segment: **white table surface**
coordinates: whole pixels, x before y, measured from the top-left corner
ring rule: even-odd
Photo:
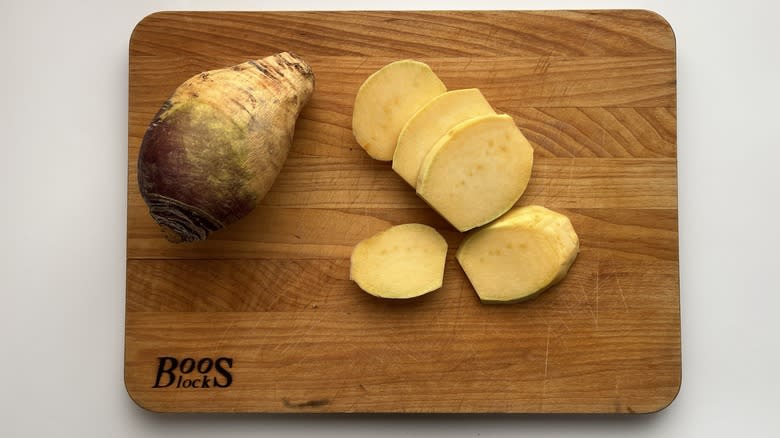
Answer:
[[[111,437],[407,436],[450,437],[482,436],[705,437],[722,436],[759,437],[780,436],[780,352],[780,283],[777,276],[780,271],[780,183],[776,181],[780,159],[780,64],[778,2],[769,1],[440,1],[195,1],[49,2],[0,1],[0,179],[0,436]],[[291,10],[304,9],[553,9],[644,8],[664,14],[676,32],[678,51],[678,137],[683,386],[675,402],[659,414],[640,416],[418,416],[158,415],[139,409],[126,394],[123,382],[128,38],[134,25],[150,11],[171,9]]]

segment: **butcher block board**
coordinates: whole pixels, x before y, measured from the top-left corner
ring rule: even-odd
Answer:
[[[161,412],[209,412],[646,413],[664,409],[676,396],[681,380],[676,149],[676,57],[674,32],[662,17],[647,11],[557,11],[553,12],[268,12],[256,13],[168,12],[152,14],[139,22],[130,40],[125,378],[128,394],[142,407]],[[478,87],[497,110],[511,115],[535,148],[535,165],[529,187],[518,205],[539,204],[569,215],[581,239],[581,253],[563,282],[531,301],[505,306],[481,304],[453,255],[464,237],[427,206],[387,164],[369,159],[351,134],[352,105],[357,89],[368,75],[389,62],[407,58],[427,62],[450,89]],[[252,214],[200,243],[169,244],[153,221],[138,192],[136,163],[142,135],[157,110],[181,82],[195,74],[282,51],[295,51],[310,63],[316,75],[316,91],[298,122],[291,154],[271,191]],[[393,225],[417,221],[437,228],[450,244],[442,289],[409,301],[386,301],[365,294],[349,278],[349,256],[355,243]]]

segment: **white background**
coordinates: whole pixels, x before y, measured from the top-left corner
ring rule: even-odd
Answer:
[[[368,1],[200,2],[192,1],[54,2],[0,0],[0,315],[0,435],[7,437],[38,436],[79,437],[333,436],[572,436],[780,436],[780,376],[779,257],[780,184],[776,181],[779,155],[780,82],[780,8],[775,1],[704,2],[684,1]],[[128,42],[132,28],[146,13],[168,9],[555,9],[559,8],[648,8],[664,14],[676,32],[678,52],[678,132],[683,381],[678,399],[660,414],[641,416],[416,416],[157,415],[140,409],[128,398],[122,381],[125,251]]]

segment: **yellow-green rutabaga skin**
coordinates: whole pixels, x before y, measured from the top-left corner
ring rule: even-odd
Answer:
[[[138,161],[138,180],[141,194],[153,216],[171,242],[203,240],[211,233],[247,215],[267,193],[282,167],[292,143],[296,120],[313,92],[314,76],[310,67],[299,56],[286,52],[255,61],[251,61],[231,67],[202,73],[191,78],[179,86],[155,116],[143,139]]]

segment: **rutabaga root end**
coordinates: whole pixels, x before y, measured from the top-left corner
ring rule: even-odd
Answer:
[[[145,197],[150,210],[151,215],[159,225],[167,240],[173,243],[189,242],[205,239],[211,232],[221,229],[224,225],[207,213],[197,208],[166,197],[154,194],[149,194]]]

